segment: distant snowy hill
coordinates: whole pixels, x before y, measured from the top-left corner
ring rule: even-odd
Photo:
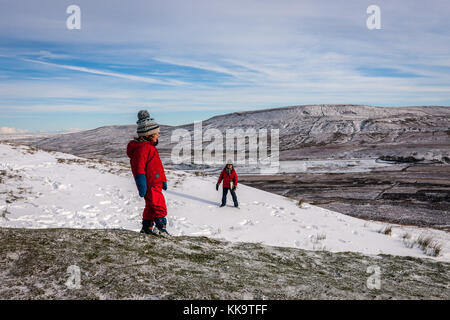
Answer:
[[[241,209],[229,206],[222,208],[217,207],[222,193],[215,190],[216,177],[199,175],[173,170],[167,170],[168,191],[164,192],[168,207],[168,230],[175,236],[183,235],[204,236],[236,242],[250,242],[268,245],[337,252],[346,251],[360,252],[366,254],[388,254],[405,256],[426,257],[446,261],[450,261],[450,234],[437,230],[393,225],[390,233],[388,224],[363,220],[307,204],[298,205],[294,200],[239,184],[237,193]],[[47,228],[120,228],[139,231],[144,200],[139,196],[128,166],[118,163],[101,160],[88,160],[71,155],[57,152],[47,152],[23,146],[0,144],[0,227]],[[436,252],[440,251],[438,257],[432,257]]]
[[[441,160],[445,157],[450,163],[450,107],[427,106],[413,107],[379,107],[359,105],[305,105],[244,112],[237,112],[213,117],[201,123],[204,130],[214,128],[223,131],[233,128],[272,129],[280,129],[280,160],[317,159],[373,159],[385,156],[412,156],[418,158]],[[182,127],[193,131],[193,125],[187,125]]]
[[[242,112],[238,112],[216,116],[202,122],[204,130],[214,128],[223,132],[227,129],[280,129],[280,160],[329,159],[375,159],[381,157],[397,156],[450,162],[450,107],[429,106],[411,107],[379,107],[359,105],[306,105]],[[136,125],[109,126],[81,132],[57,135],[47,138],[28,138],[16,141],[46,149],[70,153],[80,156],[102,158],[113,160],[122,160],[126,158],[124,146],[135,134]],[[175,144],[170,141],[173,130],[181,128],[193,131],[193,124],[179,126],[162,126],[159,149],[163,157],[169,160],[170,151]]]
[[[34,138],[30,136],[22,139],[15,139],[14,142],[31,145],[42,149],[58,151],[72,154],[88,158],[92,158],[116,160],[126,160],[126,156],[125,151],[127,143],[136,135],[136,125],[129,125],[117,126],[108,126],[72,133],[53,135],[43,138],[38,137]],[[166,133],[170,126],[161,125],[161,131]]]

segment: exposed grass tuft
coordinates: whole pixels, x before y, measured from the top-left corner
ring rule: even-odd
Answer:
[[[416,242],[419,246],[422,251],[427,255],[435,257],[439,255],[442,250],[442,244],[435,240],[430,236],[422,235],[420,235],[417,240]]]
[[[407,233],[402,236],[404,245],[408,248],[412,248],[416,246],[422,250],[426,255],[436,257],[441,253],[442,249],[442,244],[432,238],[431,236],[422,234],[416,239],[411,239],[411,235]]]
[[[391,235],[392,233],[392,226],[387,226],[385,227],[378,232],[386,235]]]

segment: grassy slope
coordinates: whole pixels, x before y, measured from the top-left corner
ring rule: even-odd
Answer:
[[[131,231],[113,230],[43,229],[16,229],[0,228],[0,299],[134,299],[138,298],[161,299],[391,299],[429,298],[450,299],[449,276],[450,264],[413,258],[388,256],[366,256],[354,253],[315,252],[296,249],[264,246],[258,244],[221,242],[203,237],[176,237],[166,238],[142,235]],[[366,283],[368,277],[367,266],[376,265],[381,268],[381,290],[368,289]],[[68,289],[65,284],[69,276],[67,269],[71,264],[81,267],[81,289]]]

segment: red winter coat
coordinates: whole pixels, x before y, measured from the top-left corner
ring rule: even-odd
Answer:
[[[226,171],[226,166],[222,171],[219,177],[217,184],[220,184],[223,179],[223,187],[226,188],[231,188],[231,181],[233,181],[234,186],[237,186],[238,182],[238,176],[233,167],[230,175],[228,175]]]
[[[162,183],[167,182],[163,166],[154,142],[146,141],[141,141],[131,140],[127,146],[127,154],[130,160],[131,169],[134,177],[139,174],[146,174],[147,191],[145,196],[146,206],[143,215],[143,220],[151,220],[156,217],[165,217],[167,214],[167,210],[164,197],[162,193]]]

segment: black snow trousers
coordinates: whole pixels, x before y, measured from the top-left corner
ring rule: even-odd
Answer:
[[[236,194],[232,189],[223,187],[222,202],[222,206],[225,206],[226,204],[226,202],[228,190],[230,191],[234,204],[235,207],[238,207],[238,202]]]

